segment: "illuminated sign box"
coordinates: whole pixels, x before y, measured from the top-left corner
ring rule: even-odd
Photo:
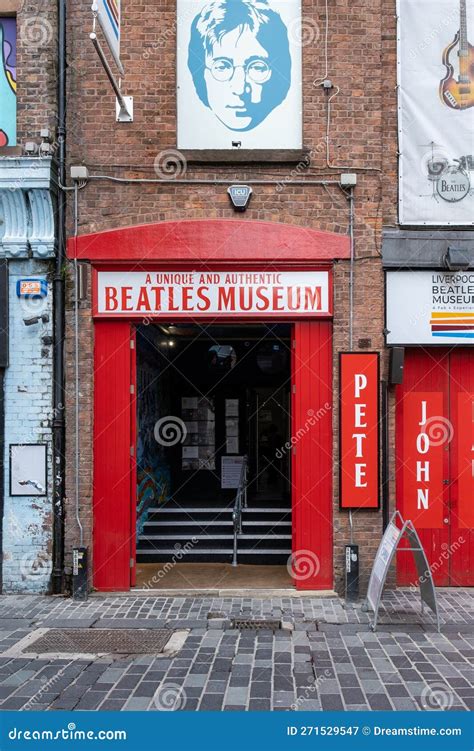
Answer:
[[[386,315],[387,345],[431,344],[436,345],[461,343],[467,345],[474,345],[474,270],[466,271],[391,271],[386,273]]]
[[[96,276],[94,314],[100,317],[185,317],[226,316],[279,318],[312,317],[326,317],[331,315],[332,303],[331,277],[329,271],[318,271],[278,272],[253,269],[251,270],[211,271],[99,271]]]

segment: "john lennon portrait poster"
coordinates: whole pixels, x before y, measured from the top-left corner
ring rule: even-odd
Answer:
[[[178,149],[299,149],[302,145],[301,36],[301,0],[177,0],[177,91],[178,113]]]

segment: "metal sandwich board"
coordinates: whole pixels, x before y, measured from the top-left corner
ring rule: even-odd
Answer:
[[[404,520],[397,510],[393,515],[384,533],[375,557],[370,577],[367,593],[365,608],[374,612],[374,619],[371,625],[372,632],[376,630],[379,609],[385,582],[393,558],[397,550],[401,552],[413,552],[417,573],[417,582],[420,588],[421,606],[422,615],[425,604],[433,611],[436,617],[438,632],[440,628],[435,588],[430,567],[419,537],[411,520]],[[405,538],[409,542],[409,547],[398,548],[400,541]],[[400,520],[401,528],[396,525],[396,519]]]

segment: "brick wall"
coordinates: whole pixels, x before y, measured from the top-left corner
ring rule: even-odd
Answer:
[[[277,221],[342,233],[348,232],[349,216],[347,199],[338,188],[296,184],[294,179],[337,179],[340,172],[357,172],[355,231],[356,256],[355,273],[354,345],[377,349],[383,348],[383,277],[380,258],[382,224],[396,222],[395,2],[391,1],[330,0],[328,76],[340,90],[331,103],[330,158],[333,169],[326,164],[325,137],[328,96],[318,83],[324,75],[324,0],[303,0],[303,18],[315,32],[311,42],[303,48],[304,145],[311,151],[310,167],[271,163],[251,165],[199,165],[187,163],[183,178],[220,178],[235,182],[264,176],[277,184],[256,187],[245,219]],[[74,63],[69,82],[69,155],[71,164],[86,164],[92,173],[126,177],[156,177],[155,165],[176,147],[175,44],[175,1],[162,0],[152,4],[123,2],[122,58],[127,72],[123,92],[134,96],[135,119],[133,124],[115,124],[113,95],[89,42],[90,18],[87,6],[74,0],[70,4],[69,54]],[[79,194],[79,230],[80,234],[140,223],[196,218],[234,218],[224,186],[193,187],[174,180],[156,186],[91,182]],[[348,285],[349,263],[340,261],[335,269],[334,368],[334,483],[335,585],[341,589],[343,546],[349,539],[347,514],[338,511],[337,378],[337,354],[349,346]],[[81,500],[87,540],[91,536],[92,418],[92,376],[93,333],[88,309],[89,301],[81,310],[80,354],[81,400]],[[355,541],[360,544],[362,581],[365,585],[382,526],[381,513],[359,512],[354,514]],[[68,562],[77,533],[69,500],[66,522]],[[67,418],[70,432],[73,405],[72,366],[68,373]],[[68,316],[68,361],[72,352],[71,312]],[[68,499],[73,498],[73,475],[68,473]],[[73,460],[73,441],[68,442],[68,468]],[[386,372],[386,360],[382,360],[382,377]]]
[[[48,591],[50,574],[52,569],[52,477],[51,466],[52,374],[52,346],[43,338],[52,336],[52,292],[50,284],[48,297],[42,301],[19,300],[16,293],[16,283],[19,278],[46,277],[47,266],[43,261],[25,260],[9,261],[10,348],[10,363],[5,372],[5,484],[5,504],[3,526],[3,592],[34,592],[43,593]],[[9,444],[48,443],[48,481],[47,496],[41,496],[10,497],[9,476]],[[26,326],[23,319],[34,318],[39,314],[48,314],[49,321]]]

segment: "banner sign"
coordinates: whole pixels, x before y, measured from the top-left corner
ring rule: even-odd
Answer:
[[[458,488],[458,523],[460,528],[474,528],[474,406],[474,393],[459,392],[458,397],[458,413],[457,424],[458,428],[457,443],[457,466]]]
[[[399,207],[400,223],[415,225],[474,225],[474,74],[472,45],[474,41],[474,8],[464,0],[424,0],[418,3],[411,0],[398,0],[398,68],[399,114]]]
[[[120,37],[121,15],[121,0],[94,0],[92,7],[93,12],[97,12],[97,17],[111,53],[120,71],[123,69],[120,60]]]
[[[394,271],[386,273],[387,344],[452,344],[457,343],[474,344],[474,272],[414,271]]]
[[[178,149],[300,149],[302,145],[302,46],[311,42],[310,36],[317,37],[317,24],[301,29],[301,0],[177,0],[177,85]]]
[[[412,519],[417,529],[441,528],[443,524],[443,481],[444,449],[450,439],[449,423],[443,415],[444,408],[442,392],[410,392],[403,397],[403,504],[404,514]]]
[[[99,316],[137,316],[143,318],[154,316],[166,316],[194,318],[205,316],[273,317],[277,316],[286,318],[327,316],[331,314],[331,306],[328,271],[289,272],[252,271],[197,272],[193,271],[152,271],[148,272],[128,271],[98,271],[95,314]]]
[[[340,496],[340,509],[358,508],[379,509],[379,353],[340,353],[340,360]]]

